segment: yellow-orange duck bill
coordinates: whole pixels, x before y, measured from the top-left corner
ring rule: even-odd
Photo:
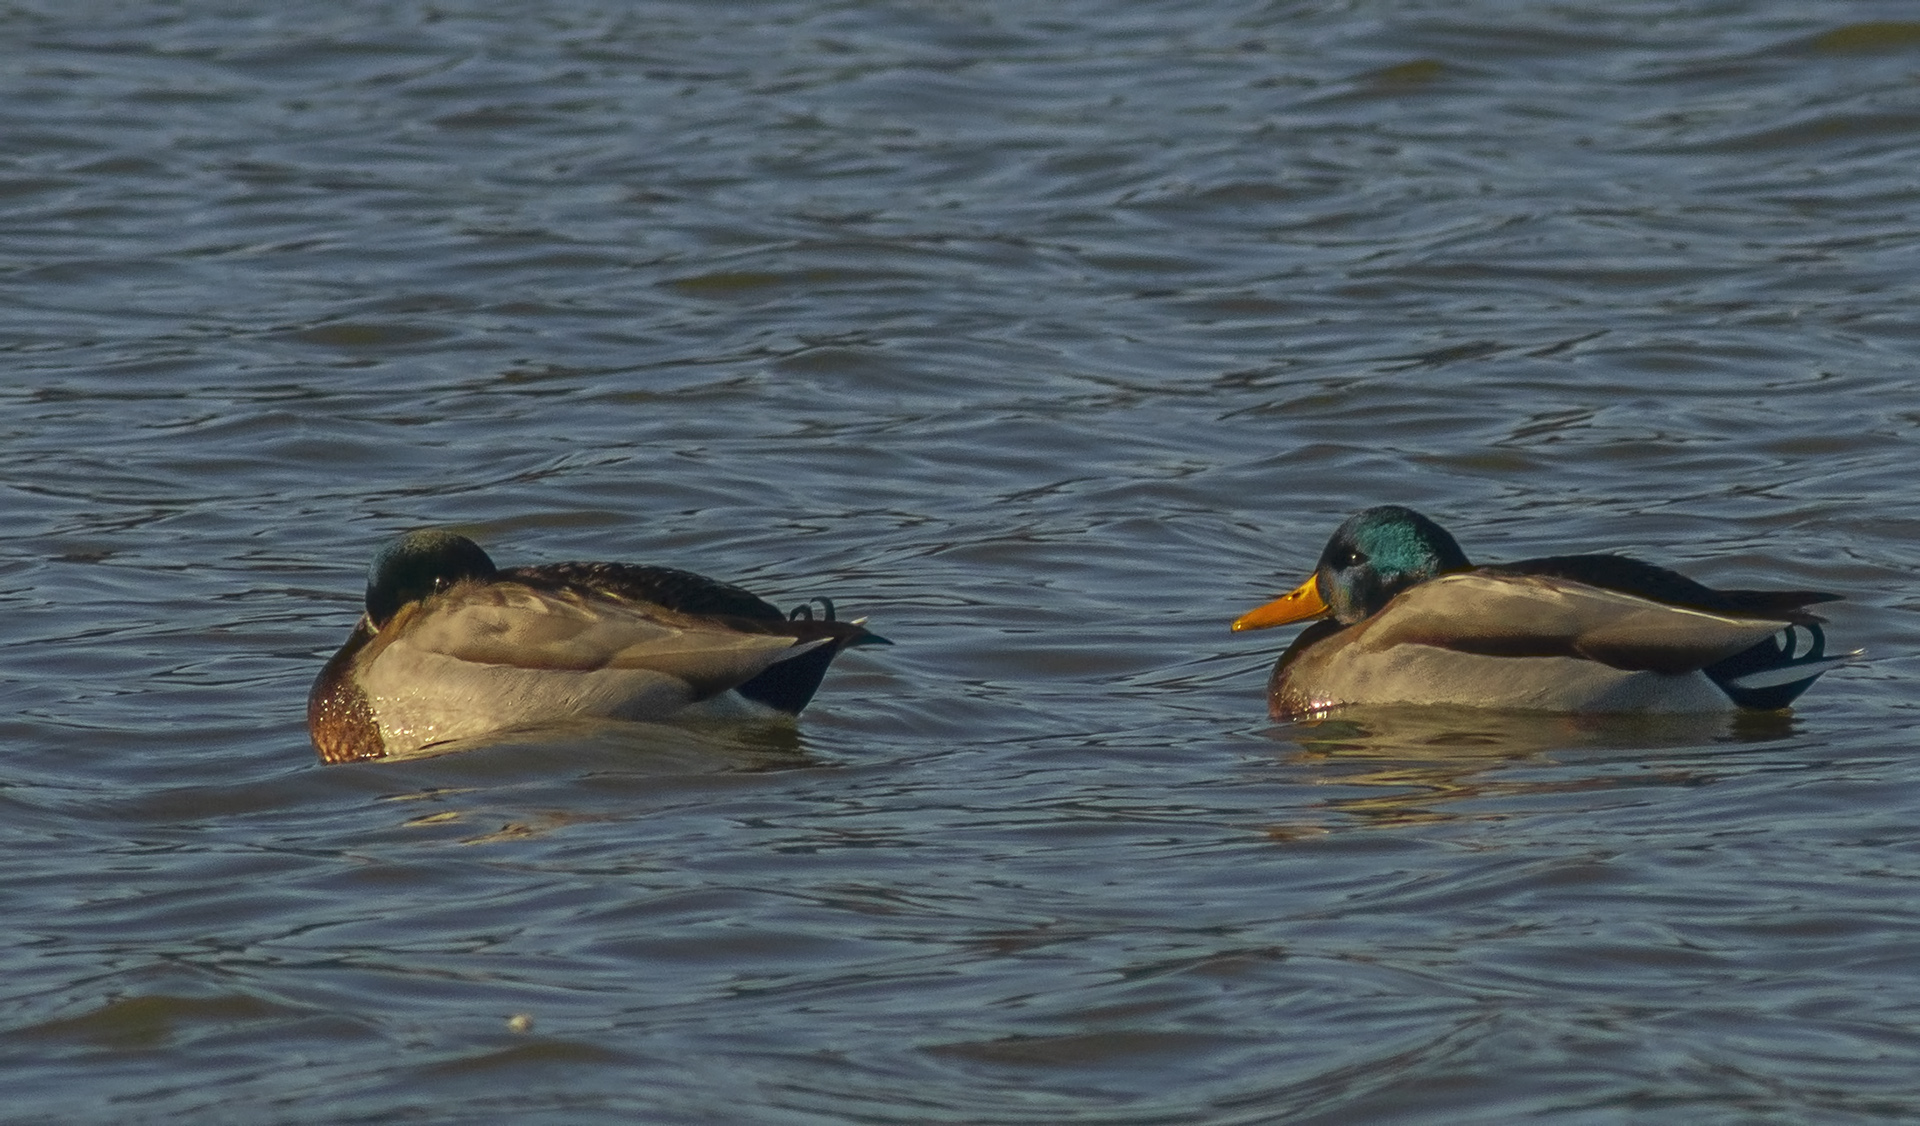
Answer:
[[[1232,623],[1232,630],[1236,632],[1273,627],[1316,618],[1327,614],[1330,609],[1318,591],[1316,574],[1290,592],[1241,616]]]

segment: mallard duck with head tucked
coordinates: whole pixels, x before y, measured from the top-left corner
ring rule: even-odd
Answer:
[[[1819,619],[1803,607],[1840,597],[1813,591],[1714,590],[1675,572],[1619,555],[1569,555],[1474,567],[1448,532],[1410,508],[1381,506],[1361,511],[1335,531],[1310,578],[1289,593],[1242,616],[1231,627],[1241,632],[1319,618],[1279,658],[1269,682],[1269,709],[1276,718],[1310,717],[1344,705],[1439,704],[1560,712],[1684,712],[1784,708],[1824,673],[1854,655],[1827,657]]]
[[[365,613],[341,649],[324,667],[309,696],[307,722],[324,762],[379,758],[497,731],[574,719],[659,720],[697,708],[797,715],[811,699],[835,655],[853,645],[887,643],[858,621],[835,620],[831,601],[820,598],[788,615],[740,587],[674,568],[620,563],[566,563],[499,569],[475,542],[451,532],[425,531],[406,535],[380,551],[369,570]]]

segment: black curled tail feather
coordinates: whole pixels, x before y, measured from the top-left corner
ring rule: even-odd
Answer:
[[[1797,623],[1741,652],[1705,668],[1704,673],[1740,707],[1759,710],[1773,710],[1786,707],[1824,673],[1846,659],[1826,657],[1824,633],[1816,623]],[[1799,645],[1801,633],[1806,634],[1807,646],[1802,652]]]
[[[825,621],[831,622],[836,620],[836,608],[832,599],[822,596],[816,596],[805,603],[792,607],[787,616],[790,621],[814,621],[813,607],[816,603],[822,607]]]

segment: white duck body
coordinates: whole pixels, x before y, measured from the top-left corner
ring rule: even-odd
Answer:
[[[828,642],[704,627],[698,619],[603,596],[541,591],[511,583],[463,583],[400,612],[357,657],[355,676],[389,755],[494,731],[578,718],[662,720],[749,680],[773,665]]]

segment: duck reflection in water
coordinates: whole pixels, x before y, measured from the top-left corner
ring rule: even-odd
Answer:
[[[1352,796],[1326,797],[1315,803],[1317,810],[1336,815],[1336,826],[1319,819],[1269,825],[1266,832],[1277,841],[1321,836],[1340,826],[1388,827],[1471,818],[1499,819],[1516,813],[1515,799],[1635,787],[1703,785],[1717,777],[1698,750],[1724,757],[1729,746],[1790,739],[1798,721],[1786,711],[1674,716],[1550,714],[1447,707],[1382,707],[1336,718],[1302,721],[1273,729],[1268,737],[1285,746],[1283,761],[1306,776],[1300,780],[1315,787],[1353,788]]]

